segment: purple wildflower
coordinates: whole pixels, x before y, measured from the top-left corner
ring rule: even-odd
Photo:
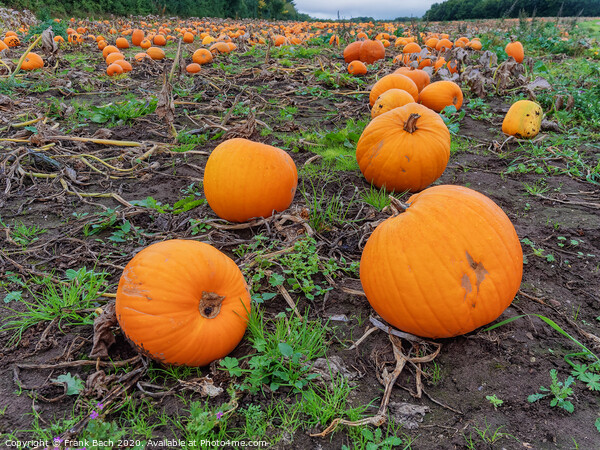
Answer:
[[[220,412],[217,412],[216,416],[217,420],[221,419],[223,416],[223,412],[219,411]]]
[[[90,413],[90,418],[93,419],[97,419],[99,417],[99,413],[94,410],[93,410],[91,414]]]

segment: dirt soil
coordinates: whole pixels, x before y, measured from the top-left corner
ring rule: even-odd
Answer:
[[[127,203],[151,197],[165,204],[182,197],[181,191],[202,180],[203,168],[212,149],[226,138],[243,137],[287,148],[300,169],[314,156],[310,142],[285,143],[280,134],[314,129],[331,130],[345,126],[346,119],[362,120],[369,117],[368,95],[359,95],[377,76],[369,73],[363,86],[340,78],[337,88],[313,75],[320,62],[334,73],[339,72],[339,53],[325,51],[317,60],[303,60],[285,68],[274,59],[258,61],[252,56],[240,56],[235,75],[220,66],[204,67],[193,83],[175,92],[175,129],[193,129],[214,138],[186,153],[173,153],[169,127],[154,113],[99,133],[105,138],[141,142],[142,147],[119,147],[56,138],[56,122],[64,130],[77,103],[105,104],[130,94],[143,99],[160,92],[162,65],[149,62],[146,72],[138,66],[131,77],[114,81],[71,66],[61,59],[57,68],[71,67],[68,78],[52,77],[44,93],[20,88],[0,102],[2,125],[20,123],[19,113],[48,114],[36,105],[57,97],[61,115],[36,123],[32,143],[2,141],[0,149],[0,214],[4,225],[20,223],[48,230],[26,249],[13,240],[6,229],[0,236],[0,279],[7,294],[17,288],[9,280],[9,272],[27,277],[50,273],[60,280],[67,269],[92,268],[110,273],[109,283],[115,286],[126,263],[147,244],[171,238],[191,238],[211,243],[241,264],[245,262],[231,251],[261,232],[285,249],[304,230],[297,222],[278,222],[280,215],[256,226],[237,229],[218,219],[206,204],[181,214],[161,213]],[[400,403],[423,407],[404,427],[403,436],[413,438],[412,449],[467,449],[470,436],[476,444],[473,448],[539,449],[600,448],[600,436],[593,426],[600,410],[600,398],[577,382],[572,400],[574,413],[550,407],[548,398],[529,404],[527,397],[550,383],[549,370],[556,369],[562,381],[571,373],[564,354],[580,351],[576,345],[533,315],[489,331],[479,330],[460,337],[439,340],[442,349],[434,361],[441,371],[435,383],[426,377],[422,396],[416,399],[415,368],[408,364],[392,391],[390,419],[401,420]],[[552,263],[523,244],[526,261],[520,292],[500,319],[535,313],[549,318],[588,348],[598,350],[600,303],[600,188],[565,175],[547,177],[547,190],[538,196],[527,195],[523,184],[539,181],[536,174],[503,173],[519,151],[519,142],[507,141],[500,131],[501,112],[509,106],[495,98],[493,121],[473,120],[467,100],[458,136],[464,148],[453,155],[439,183],[468,186],[492,198],[510,217],[520,238],[526,238],[555,256]],[[62,395],[62,387],[48,381],[69,371],[85,380],[101,366],[77,364],[87,360],[94,339],[92,326],[60,326],[46,321],[26,331],[18,345],[2,347],[0,362],[0,433],[31,429],[33,408],[46,426],[76,408],[73,397]],[[375,415],[384,389],[378,379],[382,360],[393,365],[392,345],[383,330],[374,332],[352,351],[347,349],[371,326],[367,318],[376,315],[360,291],[360,280],[340,276],[331,292],[312,301],[296,294],[294,299],[311,320],[346,317],[348,321],[330,320],[328,357],[338,356],[357,379],[350,405],[373,404],[369,411]],[[315,235],[321,254],[358,261],[373,223],[390,215],[359,201],[348,214],[354,221]],[[119,224],[126,220],[141,230],[137,237],[114,245],[106,239],[114,229],[86,237],[84,227],[108,209],[117,210]],[[272,448],[333,449],[349,443],[346,431],[341,430],[323,439],[300,432]],[[356,186],[365,191],[369,186],[359,172],[341,172],[336,182],[326,186],[332,193],[341,192],[348,202]],[[111,362],[136,358],[137,354],[115,326],[116,343],[108,350]],[[150,398],[135,386],[144,379],[145,362],[137,358],[131,363],[138,373],[121,381],[130,396]],[[185,414],[178,398],[170,396],[154,399],[166,412]],[[279,295],[262,305],[268,318],[287,308],[285,299]],[[227,374],[214,366],[201,370],[225,389],[231,381]],[[8,128],[0,133],[0,138],[32,138],[32,128]],[[91,137],[104,126],[87,121],[84,127],[74,129],[69,136]],[[299,190],[288,213],[297,218],[309,207]],[[479,437],[475,429],[505,433],[492,444]],[[322,86],[330,95],[317,98],[306,94],[306,87]],[[240,404],[265,402],[261,395],[242,394]],[[198,219],[210,227],[195,235],[189,219]],[[293,117],[280,121],[279,114],[289,105],[298,108]],[[579,241],[577,247],[560,247],[558,236]],[[96,51],[85,50],[101,72],[103,63]],[[231,356],[243,356],[251,347],[244,340]],[[496,408],[485,398],[493,394],[505,402]],[[6,346],[12,334],[4,331],[0,341]],[[172,437],[159,427],[154,438]],[[44,83],[43,72],[26,76]],[[111,298],[98,298],[98,306],[104,307]],[[4,323],[12,312],[2,308]],[[598,146],[590,146],[588,151],[598,156]],[[5,306],[18,309],[24,306],[11,302]],[[264,136],[266,126],[276,133]],[[228,55],[218,59],[228,65]]]

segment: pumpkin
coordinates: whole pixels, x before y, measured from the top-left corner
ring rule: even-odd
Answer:
[[[202,48],[197,50],[193,53],[192,58],[193,62],[201,65],[209,63],[213,61],[213,56],[211,52],[207,49]]]
[[[109,65],[115,62],[120,59],[125,59],[125,56],[120,52],[113,52],[109,54],[108,54],[105,61],[107,65]]]
[[[145,50],[146,50],[153,46],[152,45],[151,41],[148,39],[143,39],[141,43],[140,42],[140,47]]]
[[[478,39],[474,39],[469,42],[466,45],[467,48],[470,48],[474,50],[481,50],[482,48],[482,44]]]
[[[217,55],[223,53],[228,53],[231,51],[229,46],[227,43],[219,41],[220,42],[216,42],[209,47],[209,50],[212,54]]]
[[[414,103],[414,98],[407,92],[401,89],[392,88],[386,91],[379,96],[373,106],[371,113],[371,117],[374,118],[397,107],[403,106],[409,103]]]
[[[517,63],[522,63],[524,59],[524,49],[522,44],[518,41],[514,41],[506,45],[505,50],[506,54],[513,57]]]
[[[436,44],[435,49],[439,51],[444,51],[453,47],[453,43],[448,39],[444,38],[439,40]]]
[[[383,77],[375,83],[371,89],[369,97],[370,105],[372,107],[379,96],[384,92],[389,89],[395,88],[402,89],[406,91],[413,96],[415,102],[418,101],[419,93],[417,86],[413,80],[402,74],[393,73]]]
[[[146,50],[146,53],[151,59],[156,60],[161,60],[165,58],[165,53],[161,48],[155,47],[151,47]]]
[[[414,81],[416,85],[419,92],[421,92],[424,87],[430,84],[430,77],[428,73],[423,70],[406,67],[400,67],[393,72],[396,73],[407,76]]]
[[[8,32],[7,35],[4,39],[4,43],[9,47],[15,47],[20,45],[20,41],[18,37],[15,35],[8,35]]]
[[[359,60],[367,64],[372,64],[378,60],[385,58],[385,48],[382,42],[377,40],[368,40],[363,41],[359,49]]]
[[[119,324],[125,335],[141,352],[162,363],[193,366],[204,366],[229,354],[241,340],[245,332],[250,308],[250,296],[241,271],[231,259],[209,244],[193,241],[175,239],[152,244],[136,254],[126,266],[120,279],[116,296],[116,313]]]
[[[108,65],[106,73],[110,76],[121,74],[125,71],[124,70],[122,66],[116,63],[111,63],[113,64]]]
[[[499,206],[483,194],[462,186],[441,185],[432,187],[410,197],[407,208],[397,216],[387,219],[377,227],[366,243],[360,262],[360,279],[369,303],[382,318],[402,331],[429,338],[446,338],[467,333],[498,318],[511,303],[520,286],[523,267],[523,255],[519,239],[511,222]]]
[[[349,73],[355,75],[363,75],[367,73],[367,69],[366,65],[362,62],[357,60],[350,62],[347,68],[348,72]]]
[[[270,217],[274,211],[282,211],[288,208],[294,198],[298,179],[296,167],[291,157],[284,151],[275,147],[241,138],[234,138],[219,144],[211,153],[206,164],[204,175],[204,192],[208,204],[219,217],[234,222],[244,222],[256,217]]]
[[[356,156],[359,167],[368,182],[379,188],[383,187],[389,191],[401,192],[406,190],[417,191],[423,189],[439,178],[445,169],[450,155],[450,132],[439,115],[426,107],[416,103],[410,103],[401,107],[395,108],[374,118],[364,130],[357,144]]]
[[[165,46],[167,42],[166,38],[165,36],[161,34],[157,34],[153,39],[153,44],[156,46]]]
[[[421,52],[421,48],[417,43],[413,42],[406,44],[403,48],[403,53],[417,53]]]
[[[463,94],[461,88],[455,83],[451,81],[443,80],[432,83],[427,86],[420,92],[419,97],[420,103],[439,113],[447,106],[454,105],[459,111],[463,102]]]
[[[104,59],[106,59],[109,54],[115,52],[120,52],[120,51],[116,46],[110,45],[106,45],[102,50],[102,54]]]
[[[186,66],[186,71],[191,74],[194,74],[200,72],[201,68],[201,65],[197,63],[191,63]]]
[[[356,41],[351,43],[344,48],[343,55],[344,59],[346,63],[350,63],[355,60],[359,60],[359,51],[363,41]]]
[[[543,113],[541,106],[533,101],[525,100],[519,100],[511,106],[504,119],[502,125],[502,131],[506,134],[521,138],[531,138],[535,136],[540,132]]]
[[[131,39],[132,45],[139,46],[144,39],[144,32],[140,29],[134,29],[131,35]]]
[[[122,37],[118,37],[120,38],[117,38],[115,44],[117,48],[121,49],[125,49],[129,48],[129,43],[126,38]]]
[[[193,43],[194,41],[194,35],[190,32],[185,32],[183,36],[183,42],[188,43]]]
[[[38,54],[33,52],[29,52],[21,65],[21,69],[28,71],[42,68],[44,66],[44,62],[42,58]]]
[[[119,59],[114,62],[119,65],[123,68],[123,72],[126,73],[132,71],[132,65],[127,61],[123,59]]]

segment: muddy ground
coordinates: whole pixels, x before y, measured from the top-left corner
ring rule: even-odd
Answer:
[[[66,269],[92,268],[110,273],[109,283],[115,286],[126,263],[146,244],[171,238],[191,238],[209,242],[242,264],[248,262],[231,251],[261,232],[277,243],[276,250],[287,247],[304,230],[296,221],[269,222],[237,230],[218,219],[206,204],[181,214],[162,213],[121,203],[150,197],[171,205],[188,186],[202,181],[202,171],[210,151],[227,137],[244,137],[288,149],[300,171],[300,187],[306,179],[305,164],[318,165],[311,143],[298,138],[286,143],[282,135],[314,130],[343,129],[347,119],[362,120],[369,118],[367,87],[379,76],[392,70],[389,64],[366,76],[362,84],[352,78],[329,81],[314,76],[321,63],[334,74],[344,72],[337,50],[326,50],[316,59],[293,60],[292,68],[282,66],[279,59],[253,56],[220,56],[218,61],[236,69],[205,66],[193,82],[181,82],[175,92],[175,130],[197,130],[210,138],[187,153],[174,153],[169,127],[153,113],[114,127],[83,120],[86,126],[71,128],[69,107],[84,102],[99,106],[131,94],[143,99],[159,93],[163,66],[155,63],[136,68],[130,77],[113,81],[101,75],[103,63],[95,50],[84,49],[96,68],[92,73],[61,59],[56,70],[70,69],[67,77],[27,74],[29,82],[48,83],[42,92],[18,86],[0,102],[3,126],[24,121],[17,115],[29,111],[30,117],[48,116],[46,123],[39,122],[26,129],[10,127],[0,133],[1,138],[33,139],[29,142],[1,142],[0,215],[6,227],[20,222],[48,230],[26,248],[11,240],[6,229],[1,233],[0,276],[6,294],[16,289],[7,272],[29,278],[46,272],[62,279]],[[509,449],[600,448],[600,435],[595,428],[600,397],[578,381],[573,394],[574,413],[550,407],[548,398],[529,404],[527,397],[550,383],[549,370],[556,369],[562,381],[571,373],[564,356],[580,348],[536,317],[525,317],[490,331],[479,330],[462,337],[440,340],[442,350],[435,360],[440,372],[435,384],[426,378],[422,398],[415,398],[415,368],[407,365],[391,395],[391,419],[402,420],[395,404],[406,403],[417,406],[401,434],[417,449],[505,448]],[[566,175],[546,176],[547,190],[538,196],[528,195],[523,185],[539,182],[538,174],[504,173],[514,159],[521,156],[518,142],[506,141],[500,130],[501,117],[509,106],[502,98],[492,98],[492,119],[473,120],[467,98],[456,142],[460,142],[438,184],[460,184],[488,195],[507,213],[521,239],[527,238],[545,251],[543,256],[535,255],[531,247],[523,244],[526,261],[520,292],[500,320],[527,313],[547,316],[587,347],[598,352],[600,301],[600,190],[597,186]],[[93,339],[93,327],[62,326],[45,322],[27,330],[19,344],[2,348],[0,359],[0,433],[20,431],[23,438],[32,426],[34,408],[45,427],[74,410],[74,399],[47,380],[65,372],[77,373],[85,381],[94,367],[76,365],[87,358]],[[330,320],[328,356],[339,356],[357,382],[350,401],[352,406],[373,403],[369,411],[375,415],[384,389],[377,378],[381,361],[393,362],[392,347],[385,333],[377,330],[353,350],[347,350],[368,328],[373,311],[360,292],[360,281],[341,274],[332,290],[313,301],[294,293],[293,298],[311,320],[346,317],[348,321]],[[320,254],[358,262],[372,223],[389,216],[358,199],[348,212],[353,220],[315,234]],[[105,239],[114,229],[86,237],[84,226],[108,208],[118,211],[117,226],[126,219],[141,232],[116,246]],[[345,429],[325,438],[313,437],[302,430],[273,448],[331,449],[351,444]],[[341,171],[325,187],[330,196],[341,191],[345,200],[370,188],[358,171]],[[91,137],[102,127],[110,131],[95,135],[142,143],[142,147],[109,146],[52,138],[57,135]],[[108,350],[112,362],[137,356],[115,326],[116,344]],[[176,396],[153,399],[165,412],[185,414]],[[289,307],[280,294],[262,305],[268,318]],[[299,188],[289,213],[298,219],[309,207]],[[231,381],[227,374],[213,367],[201,370],[225,389]],[[57,98],[60,111],[52,116],[39,104]],[[240,405],[267,401],[260,395],[242,394]],[[109,162],[113,169],[89,157],[94,169],[75,156],[84,153]],[[195,234],[189,219],[197,219],[212,227]],[[579,241],[577,247],[559,247],[559,236]],[[243,356],[251,348],[244,339],[232,356]],[[597,160],[600,150],[591,143],[583,150]],[[149,398],[134,385],[127,390],[129,396]],[[485,397],[495,395],[505,403],[496,408]],[[318,86],[326,95],[307,94],[306,87]],[[169,437],[169,429],[155,429],[154,438]],[[280,112],[289,106],[298,108],[289,118]],[[0,338],[6,346],[12,334],[4,331]],[[104,306],[111,298],[98,298],[98,306]],[[117,194],[111,197],[87,196],[101,193]],[[5,323],[11,311],[0,310]],[[56,144],[40,152],[39,147],[49,143]],[[16,364],[34,364],[16,371]],[[142,369],[135,381],[146,380]],[[48,174],[45,179],[27,173]],[[23,308],[14,301],[5,306]],[[488,430],[484,439],[476,431]],[[44,156],[60,163],[53,166]],[[138,360],[132,366],[144,369]]]

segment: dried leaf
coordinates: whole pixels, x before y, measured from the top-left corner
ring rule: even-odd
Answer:
[[[563,132],[560,128],[559,124],[556,122],[544,119],[541,124],[541,129],[545,131],[553,131],[559,133]]]
[[[117,321],[115,309],[115,302],[109,302],[103,310],[101,315],[94,320],[94,327],[93,346],[89,356],[91,358],[108,358],[108,348],[114,344],[116,340],[111,328],[117,325]]]
[[[107,375],[103,370],[98,370],[87,377],[85,384],[85,389],[83,393],[88,396],[101,397],[108,393],[110,389],[109,385],[118,377],[115,375]]]
[[[465,70],[461,76],[462,81],[468,86],[471,91],[480,98],[484,98],[487,96],[487,92],[486,85],[492,84],[492,80],[485,77],[476,67],[470,67]]]
[[[92,138],[99,139],[109,139],[112,137],[113,133],[112,131],[106,128],[99,128],[92,136]]]
[[[535,80],[526,85],[526,88],[533,91],[537,89],[551,89],[552,87],[549,82],[545,79],[541,77],[537,76]]]
[[[54,34],[52,28],[48,27],[42,34],[42,49],[43,53],[47,56],[55,56],[57,53],[59,48],[58,44],[54,39]]]
[[[393,417],[396,424],[402,424],[402,426],[408,429],[416,429],[423,420],[426,413],[431,411],[428,406],[416,405],[403,402],[389,402],[389,414]]]
[[[175,107],[172,92],[172,86],[168,79],[166,73],[163,73],[163,86],[158,96],[156,111],[157,116],[161,119],[165,121],[169,128],[171,128],[174,120],[174,113]]]

